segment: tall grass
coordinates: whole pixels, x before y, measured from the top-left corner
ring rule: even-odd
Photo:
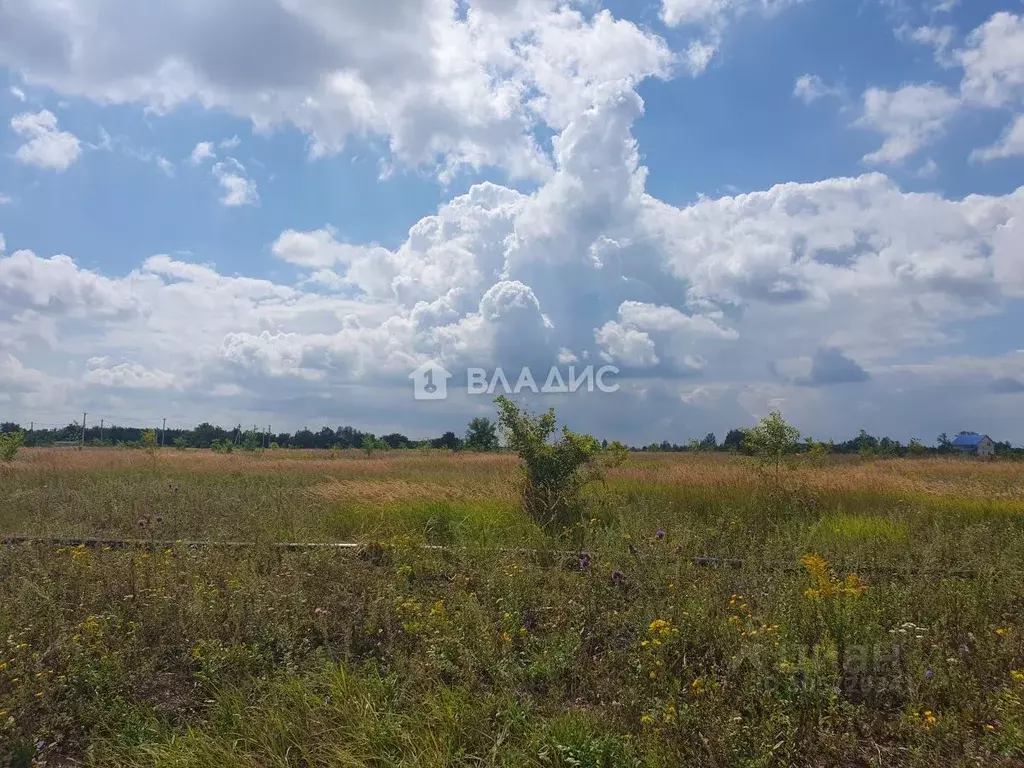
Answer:
[[[27,544],[0,548],[0,763],[59,765],[74,760],[93,766],[576,765],[1009,765],[1024,760],[1024,517],[1019,494],[1024,480],[1016,466],[901,460],[791,470],[784,507],[766,511],[757,474],[742,461],[725,457],[639,456],[587,493],[585,522],[555,535],[542,532],[517,508],[515,462],[507,456],[454,455],[270,452],[255,457],[191,452],[26,450],[5,469],[0,484],[0,531],[159,539],[247,539],[250,549],[110,549]],[[359,551],[282,551],[265,545],[281,541],[363,541]],[[698,554],[744,558],[744,569],[695,567]],[[949,569],[971,569],[972,578],[947,574]]]

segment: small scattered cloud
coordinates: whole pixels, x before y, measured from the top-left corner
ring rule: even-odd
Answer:
[[[0,194],[0,205],[7,205],[13,203],[13,199],[11,196],[1,193]]]
[[[16,86],[11,86],[9,90],[10,94],[17,100],[21,102],[26,102],[26,95],[22,89]]]
[[[175,166],[171,161],[164,157],[158,155],[154,161],[158,169],[163,173],[169,177],[173,177],[175,174]]]
[[[693,41],[688,47],[685,56],[689,71],[695,77],[701,74],[706,70],[718,48],[718,42],[709,40]]]
[[[241,143],[241,139],[236,135],[228,139],[223,140],[218,144],[219,148],[227,150],[232,150],[238,147]]]
[[[883,134],[885,138],[883,145],[877,150],[864,156],[863,161],[872,164],[899,164],[944,134],[947,123],[960,108],[961,101],[941,86],[932,84],[906,86],[893,92],[871,87],[864,94],[864,112],[857,125]]]
[[[751,12],[769,16],[790,6],[798,4],[804,0],[662,0],[660,16],[667,27],[689,27],[701,30],[701,37],[690,43],[684,55],[684,60],[691,74],[696,77],[704,72],[721,46],[725,29],[735,20]]]
[[[842,90],[837,87],[827,85],[819,75],[805,74],[797,79],[794,87],[793,96],[800,99],[806,104],[810,104],[820,99],[828,97],[842,97]]]
[[[1016,116],[1015,120],[1007,129],[997,143],[989,147],[975,150],[971,155],[971,160],[976,161],[986,162],[1018,156],[1024,156],[1024,114]]]
[[[934,51],[934,59],[942,66],[948,68],[956,66],[958,60],[949,52],[957,32],[953,26],[924,26],[913,28],[908,25],[904,25],[896,30],[897,38],[910,40],[919,44],[931,46]]]
[[[205,160],[216,159],[213,142],[205,141],[197,143],[190,156],[190,162],[194,165],[201,165]]]
[[[918,178],[927,179],[933,179],[939,174],[939,166],[932,158],[928,158],[926,161],[915,173]]]
[[[259,202],[259,196],[255,182],[243,175],[245,171],[244,166],[232,157],[225,162],[217,163],[213,166],[212,173],[216,177],[224,192],[221,202],[225,207],[236,207],[248,205],[254,205]]]
[[[46,109],[37,113],[25,113],[17,115],[10,120],[10,127],[14,133],[26,139],[26,143],[19,147],[14,154],[14,158],[21,163],[62,172],[77,160],[81,153],[81,143],[77,137],[69,132],[59,130],[57,117]]]

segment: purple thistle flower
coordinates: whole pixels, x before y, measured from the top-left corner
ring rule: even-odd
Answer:
[[[611,581],[614,586],[620,586],[624,582],[625,578],[623,573],[618,570],[613,570],[611,574]]]
[[[664,530],[662,529],[658,529],[655,534],[655,538],[659,540],[663,540],[664,539],[666,534]]]
[[[924,676],[925,678],[930,680],[933,676],[933,672],[930,668],[925,670]]]
[[[581,552],[579,555],[579,562],[580,570],[586,570],[590,567],[591,561],[591,555],[587,552]]]

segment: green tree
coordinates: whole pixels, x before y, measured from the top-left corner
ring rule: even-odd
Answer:
[[[156,448],[158,444],[157,433],[155,429],[147,429],[142,431],[141,436],[141,443],[142,447],[148,450],[152,450]]]
[[[601,471],[595,460],[601,452],[599,443],[593,436],[575,433],[563,426],[560,439],[552,440],[556,429],[556,416],[553,408],[538,416],[522,410],[506,396],[500,396],[495,400],[499,408],[498,421],[508,445],[523,461],[522,471],[525,477],[523,500],[525,510],[540,525],[550,531],[558,531],[577,522],[582,514],[581,490],[588,484],[601,478]]]
[[[374,433],[366,433],[362,435],[361,447],[369,458],[378,450],[385,450],[389,448],[388,444],[377,438]]]
[[[465,448],[472,451],[489,452],[498,451],[499,443],[497,432],[497,423],[486,417],[475,417],[469,422],[465,438]]]
[[[780,412],[774,411],[761,420],[758,426],[746,430],[744,443],[747,449],[755,455],[763,467],[770,468],[779,474],[786,455],[796,452],[800,431],[787,423]]]
[[[0,433],[0,461],[7,462],[13,461],[16,456],[19,449],[24,442],[25,437],[25,433],[21,430]]]
[[[809,437],[806,439],[807,451],[807,461],[814,466],[823,466],[828,463],[829,456],[835,451],[835,446],[832,441],[826,442],[817,441]]]
[[[723,447],[731,451],[741,452],[745,450],[746,431],[742,429],[731,429],[723,442]]]
[[[448,431],[442,437],[431,441],[431,447],[438,449],[445,449],[455,451],[459,450],[462,445],[461,441],[454,432]]]

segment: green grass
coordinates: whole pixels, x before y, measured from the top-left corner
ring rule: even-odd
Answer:
[[[835,467],[794,474],[785,494],[771,493],[739,461],[641,456],[588,492],[586,520],[559,536],[544,535],[516,507],[515,462],[503,457],[413,455],[316,457],[309,454],[217,457],[167,451],[153,456],[23,451],[0,479],[0,532],[168,539],[249,539],[253,549],[86,549],[27,543],[0,550],[0,763],[99,766],[351,766],[1012,765],[1024,760],[1024,515],[1018,514],[1019,470],[924,461]],[[281,551],[265,545],[283,541],[363,541],[362,550]],[[693,554],[744,558],[746,569],[694,567]],[[810,552],[826,557],[833,572],[815,575],[800,562]],[[973,569],[973,579],[944,575],[943,569]],[[590,553],[584,569],[576,551]]]

